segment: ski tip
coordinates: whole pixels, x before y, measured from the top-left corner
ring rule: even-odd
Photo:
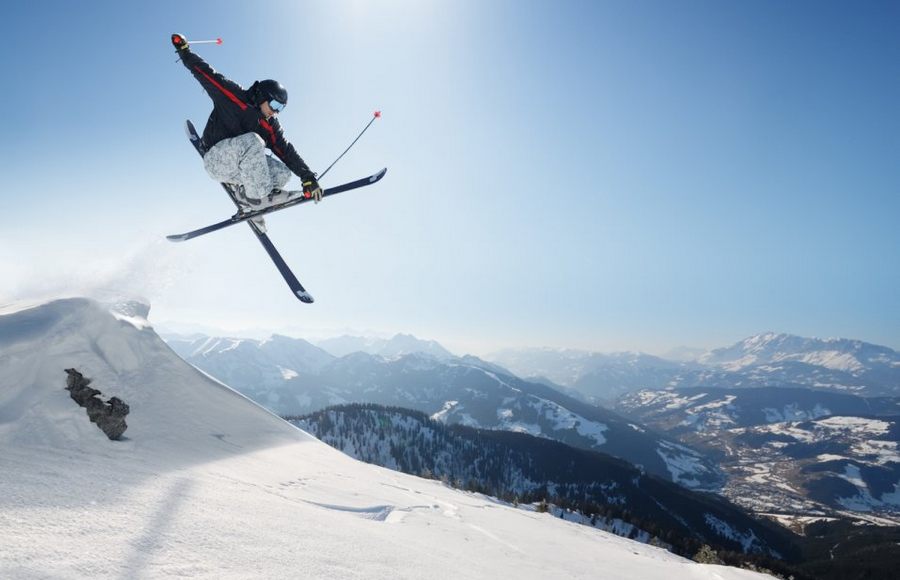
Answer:
[[[296,296],[303,302],[311,305],[314,301],[312,295],[305,291],[296,290]]]
[[[384,168],[378,172],[370,177],[369,179],[370,183],[374,183],[374,182],[378,181],[386,174],[387,168]]]

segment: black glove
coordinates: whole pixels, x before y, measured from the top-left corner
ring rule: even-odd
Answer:
[[[314,176],[303,181],[303,195],[307,198],[314,198],[316,203],[320,202],[322,198],[322,190]]]
[[[182,34],[173,33],[171,37],[171,42],[178,52],[186,49],[190,46],[187,40]]]

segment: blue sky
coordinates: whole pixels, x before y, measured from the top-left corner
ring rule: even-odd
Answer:
[[[68,294],[141,294],[153,302],[152,320],[189,322],[236,331],[251,328],[280,329],[311,336],[346,331],[412,332],[476,354],[501,346],[536,345],[659,352],[678,345],[718,346],[764,330],[856,338],[900,348],[900,149],[899,4],[894,2],[394,1],[77,3],[37,1],[9,3],[0,27],[5,41],[1,156],[5,178],[0,219],[0,301]],[[232,205],[208,176],[181,132],[185,117],[203,127],[210,103],[167,44],[172,31],[194,39],[223,37],[224,45],[196,48],[214,67],[245,87],[258,78],[278,78],[292,95],[281,125],[312,169],[321,172],[379,108],[385,115],[322,183],[326,187],[389,167],[382,184],[270,217],[270,236],[318,302],[308,307],[294,300],[250,232],[242,226],[176,246],[163,238],[231,214]]]

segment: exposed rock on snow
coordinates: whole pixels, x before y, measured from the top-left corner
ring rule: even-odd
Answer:
[[[124,419],[130,411],[129,405],[117,397],[112,397],[105,404],[99,397],[101,392],[89,386],[91,379],[85,377],[73,368],[64,370],[68,375],[66,388],[70,393],[71,398],[86,409],[90,421],[94,423],[112,440],[118,440],[128,427]]]

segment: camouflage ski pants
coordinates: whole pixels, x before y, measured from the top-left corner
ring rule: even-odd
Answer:
[[[204,165],[209,175],[214,179],[221,182],[243,185],[247,197],[261,199],[276,188],[284,188],[292,176],[290,169],[278,159],[265,154],[266,149],[263,139],[253,132],[220,141],[204,155]]]

